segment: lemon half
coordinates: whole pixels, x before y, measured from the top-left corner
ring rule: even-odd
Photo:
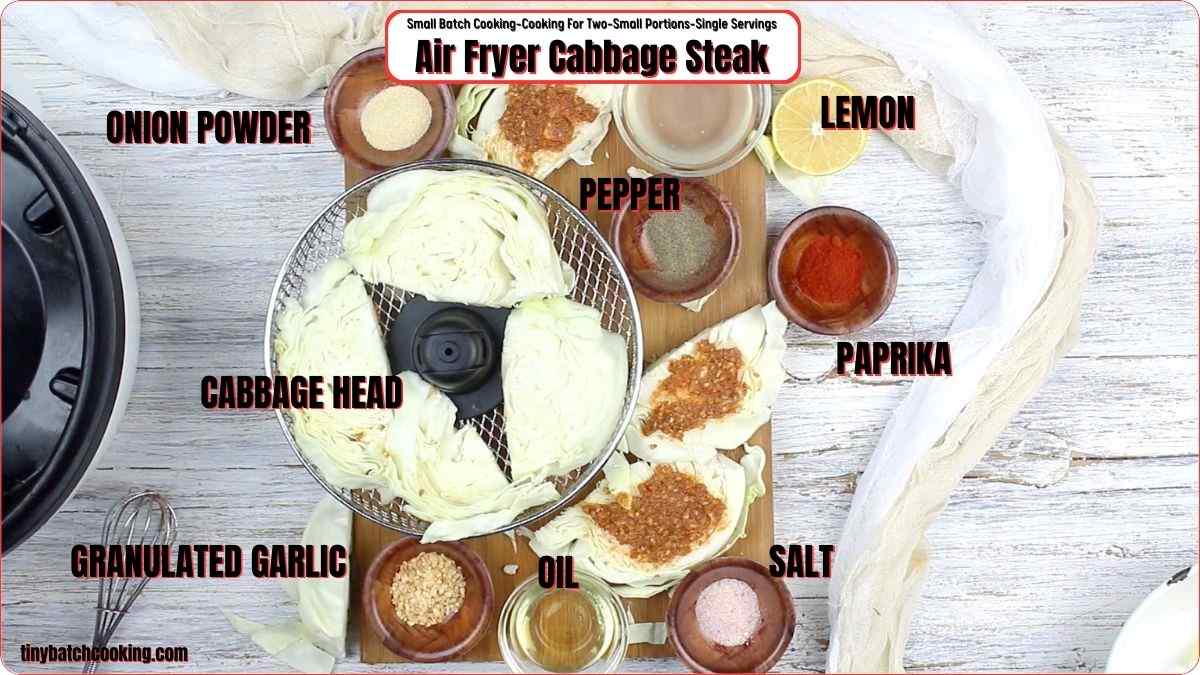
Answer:
[[[813,79],[801,83],[785,92],[776,106],[772,118],[772,140],[780,159],[792,168],[810,175],[827,175],[843,170],[855,161],[864,151],[868,132],[862,129],[840,130],[828,130],[821,127],[822,97],[830,97],[831,108],[835,96],[851,96],[855,94],[846,84],[830,79]]]

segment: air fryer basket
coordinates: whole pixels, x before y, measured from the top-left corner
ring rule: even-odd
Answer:
[[[271,297],[264,342],[264,353],[267,371],[274,376],[276,369],[274,344],[277,333],[276,318],[287,298],[300,299],[307,276],[342,253],[342,235],[347,222],[365,211],[366,195],[378,183],[401,173],[423,169],[444,171],[469,170],[508,177],[525,187],[546,205],[551,235],[561,259],[574,269],[577,279],[570,299],[599,310],[603,327],[625,339],[628,358],[628,377],[622,414],[605,448],[592,462],[569,473],[550,478],[561,495],[557,501],[528,509],[511,523],[486,534],[507,531],[555,513],[569,503],[594,479],[616,448],[632,416],[640,382],[642,358],[642,332],[631,283],[606,240],[595,227],[568,199],[539,181],[506,167],[473,160],[429,160],[395,168],[364,180],[342,194],[307,227],[285,259]],[[282,409],[276,412],[286,438],[303,465],[329,493],[358,514],[393,530],[419,536],[428,524],[402,510],[403,500],[383,502],[374,490],[340,488],[328,482],[298,446],[291,431],[291,415]],[[475,426],[507,475],[509,469],[502,405],[467,422]],[[413,293],[383,284],[367,284],[384,335]]]

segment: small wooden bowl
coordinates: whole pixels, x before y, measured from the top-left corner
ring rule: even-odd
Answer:
[[[363,608],[372,628],[390,650],[411,661],[428,663],[445,661],[467,652],[480,641],[486,632],[492,612],[494,599],[492,582],[485,565],[480,557],[459,543],[447,542],[424,544],[413,538],[405,538],[384,548],[372,562],[366,574],[362,591]],[[395,614],[391,597],[391,583],[401,564],[423,552],[440,553],[452,559],[462,571],[466,584],[464,601],[460,610],[444,623],[426,627],[403,624]]]
[[[895,293],[898,277],[897,255],[889,236],[873,219],[853,209],[837,206],[822,206],[803,212],[784,229],[771,251],[768,263],[768,282],[771,295],[781,312],[793,323],[812,332],[827,335],[845,335],[863,330],[879,319],[891,303]],[[862,252],[864,259],[863,279],[871,290],[848,305],[839,307],[822,306],[814,301],[794,298],[785,287],[790,281],[784,278],[796,264],[812,236],[832,233],[853,241]],[[802,248],[792,250],[793,244]]]
[[[796,618],[792,599],[785,585],[780,579],[771,577],[764,566],[752,560],[736,557],[724,557],[709,561],[693,569],[672,592],[666,617],[670,641],[681,661],[695,672],[710,673],[759,673],[768,671],[788,648],[795,630]],[[726,647],[709,641],[701,633],[695,611],[695,606],[700,594],[709,584],[724,578],[738,579],[750,585],[757,595],[761,616],[757,631],[744,646]]]
[[[740,253],[740,221],[733,203],[715,187],[702,178],[679,178],[681,203],[691,205],[705,214],[705,223],[711,227],[715,236],[714,251],[708,262],[694,274],[682,279],[665,278],[656,265],[645,235],[646,222],[657,212],[643,209],[631,210],[629,200],[612,218],[609,239],[622,266],[628,274],[635,289],[648,298],[661,302],[676,303],[688,302],[705,296],[717,289],[731,273]]]
[[[371,171],[379,171],[399,165],[440,156],[446,148],[455,128],[457,107],[449,86],[445,84],[416,82],[407,84],[419,90],[429,100],[432,110],[431,126],[413,146],[397,151],[386,151],[375,148],[367,142],[361,127],[361,111],[376,93],[399,83],[391,78],[387,72],[383,47],[362,52],[351,59],[338,70],[327,88],[324,100],[324,114],[326,126],[334,145],[345,158]]]

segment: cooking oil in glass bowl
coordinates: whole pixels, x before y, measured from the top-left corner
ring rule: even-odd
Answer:
[[[748,154],[764,133],[770,113],[771,91],[768,85],[727,84],[718,83],[701,85],[683,84],[638,84],[621,87],[614,98],[614,120],[625,143],[640,159],[670,174],[682,176],[705,176],[717,173],[735,164]]]
[[[515,589],[502,610],[499,622],[499,645],[505,661],[515,673],[613,673],[624,658],[628,644],[629,615],[620,599],[604,582],[593,576],[576,572],[579,588],[565,589],[544,589],[538,585],[536,576],[532,576]]]

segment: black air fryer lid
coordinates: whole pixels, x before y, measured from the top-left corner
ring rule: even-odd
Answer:
[[[123,361],[125,309],[114,247],[101,211],[77,166],[47,128],[14,98],[3,93],[3,235],[1,247],[3,261],[3,322],[0,337],[3,347],[3,448],[2,467],[3,552],[9,551],[42,525],[72,492],[98,449],[114,406]]]

